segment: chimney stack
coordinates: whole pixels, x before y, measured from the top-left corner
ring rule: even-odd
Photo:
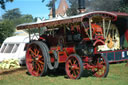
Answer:
[[[85,0],[78,0],[78,8],[80,13],[84,13],[85,11]]]
[[[55,0],[51,0],[53,1],[52,8],[52,17],[55,18],[56,16],[55,4]]]

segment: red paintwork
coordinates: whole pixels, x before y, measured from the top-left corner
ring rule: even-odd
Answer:
[[[51,60],[52,64],[53,63],[55,62],[55,58],[52,57]]]
[[[75,53],[76,53],[75,50],[75,48],[73,47],[67,47],[69,48],[64,48],[68,56],[69,55]]]
[[[45,38],[41,37],[38,39],[45,40],[47,40]]]
[[[128,61],[128,59],[121,59],[123,60],[119,60],[109,61],[109,63],[117,63],[123,61]]]
[[[128,43],[128,28],[125,33],[125,37]]]
[[[97,52],[100,53],[104,53],[115,52],[127,51],[128,51],[128,49],[124,49],[122,50],[117,50],[111,51],[107,51]]]
[[[66,60],[68,56],[67,55],[65,51],[61,51],[63,52],[58,52],[59,59],[59,63],[65,63]]]
[[[104,45],[105,43],[103,40],[99,39],[98,39],[93,43],[94,44],[92,45],[97,47],[99,45]]]
[[[104,12],[104,13],[101,11],[95,11],[97,12],[93,12],[89,13],[82,17],[83,20],[86,16],[87,17],[94,15],[98,15],[96,14],[103,16],[109,16],[113,17],[113,21],[116,21],[117,19],[117,14],[116,14],[112,12]]]
[[[111,12],[117,15],[118,16],[128,16],[128,13],[124,13],[118,12]]]
[[[104,33],[101,31],[103,31],[101,27],[102,26],[100,26],[96,24],[92,24],[91,26],[93,30],[93,32],[92,36],[96,35],[100,35]]]
[[[27,55],[26,60],[26,64],[29,72],[34,76],[40,76],[42,72],[43,69],[44,71],[44,59],[43,54],[40,50],[41,48],[36,49],[38,48],[31,49],[34,47],[32,46],[37,47],[39,47],[35,44],[32,44],[28,46],[31,47],[27,50],[26,57]],[[35,62],[36,64],[36,66],[33,66],[32,62]],[[39,57],[35,59],[38,61],[36,61],[32,58],[36,57],[38,56]],[[32,52],[33,55],[31,55]],[[43,64],[40,64],[41,63]],[[38,68],[37,69],[37,67],[38,67]]]
[[[82,69],[80,69],[81,65],[80,67],[80,62],[77,58],[76,56],[69,56],[66,62],[65,66],[67,75],[72,79],[74,79],[78,78],[80,74],[80,70]],[[72,63],[71,61],[72,59]],[[72,71],[73,71],[73,72],[72,73]],[[77,73],[76,74],[76,72],[77,72]]]
[[[97,71],[94,75],[98,77],[103,77],[105,73],[99,74],[97,72],[100,70],[105,71],[107,70],[105,69],[102,70],[103,66],[106,67],[106,63],[104,60],[107,60],[105,59],[97,59],[103,57],[98,55],[104,52],[99,52],[97,51],[97,47],[98,45],[102,45],[106,44],[104,42],[105,40],[103,34],[103,30],[102,26],[98,25],[97,22],[94,21],[95,19],[91,22],[91,29],[88,27],[90,18],[94,19],[91,17],[94,16],[101,16],[101,18],[105,18],[109,19],[109,18],[113,21],[117,20],[117,16],[128,16],[128,14],[124,13],[100,12],[100,11],[98,12],[92,12],[78,16],[70,18],[62,19],[55,20],[43,21],[40,23],[35,23],[27,25],[22,25],[17,27],[17,29],[31,28],[34,28],[47,27],[48,30],[46,31],[51,30],[52,30],[52,32],[50,31],[50,33],[40,36],[39,40],[41,41],[41,40],[45,42],[49,48],[50,51],[49,52],[51,60],[51,63],[54,63],[55,61],[54,55],[53,51],[56,51],[58,56],[58,62],[56,63],[65,63],[67,73],[70,78],[75,79],[80,75],[80,65],[81,63],[79,61],[83,60],[82,61],[82,65],[81,65],[84,69],[91,70],[95,73],[95,69],[99,69]],[[31,59],[33,53],[29,52],[29,50],[27,50],[27,52],[26,57],[27,55],[26,62],[27,66],[30,73],[35,76],[39,76],[41,73],[41,71],[39,70],[44,70],[44,68],[41,69],[39,67],[41,66],[34,66],[34,72],[33,69],[32,62],[30,65],[29,62],[27,60]],[[88,54],[85,52],[91,51],[86,49],[91,49],[89,48],[83,48],[85,43],[85,45],[91,44],[93,44],[86,47],[90,47],[89,46],[92,48],[91,46],[93,46],[94,53]],[[39,57],[41,56],[43,63],[44,63],[43,54],[41,53],[37,55],[34,55],[34,57]],[[36,65],[42,65],[42,67],[45,65],[39,62],[38,59],[39,58],[35,58],[36,61],[37,59]],[[126,39],[128,42],[128,29],[125,33]],[[92,31],[92,35],[91,40],[88,36],[89,33],[90,35],[90,30],[93,30]],[[72,54],[76,54],[77,53],[79,54],[78,58],[75,56],[71,56]],[[76,73],[75,71],[78,71],[77,75],[74,78],[75,73]],[[83,56],[82,52],[83,53],[88,55],[87,56]],[[83,47],[77,47],[77,46],[82,45]],[[99,60],[103,61],[104,62],[102,64]],[[113,55],[114,59],[115,59],[115,54]],[[38,49],[38,51],[39,53],[40,49]],[[70,65],[72,67],[69,69]],[[58,28],[59,29],[54,29],[54,28]],[[79,51],[80,48],[80,53],[78,53]],[[76,59],[78,62],[75,61]],[[37,63],[38,61],[40,64]],[[33,49],[36,50],[36,49],[37,48]],[[37,51],[34,52],[37,53]],[[86,25],[85,27],[83,26]],[[34,48],[33,46],[32,49]],[[43,51],[46,52],[48,51]],[[108,52],[107,50],[106,53]],[[38,46],[36,47],[38,48]],[[116,50],[115,52],[117,52]],[[81,23],[82,22],[84,23]],[[70,39],[67,39],[68,38]],[[76,46],[76,49],[75,48]],[[49,67],[50,69],[50,66]]]

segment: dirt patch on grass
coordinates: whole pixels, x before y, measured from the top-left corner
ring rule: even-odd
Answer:
[[[25,67],[20,67],[22,68],[12,69],[3,69],[5,70],[1,69],[0,70],[0,75],[7,75],[15,73],[18,74],[23,71],[26,71],[28,69]]]
[[[124,66],[127,66],[128,68],[128,61],[127,64]]]

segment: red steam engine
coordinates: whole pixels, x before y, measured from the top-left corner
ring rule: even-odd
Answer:
[[[32,38],[30,34],[30,42],[26,53],[26,62],[27,68],[30,74],[34,76],[41,76],[46,74],[47,73],[47,69],[52,70],[59,68],[59,64],[65,64],[65,71],[69,78],[74,79],[79,79],[85,69],[90,70],[94,76],[99,77],[105,77],[108,75],[109,69],[109,64],[107,59],[102,53],[98,52],[98,46],[104,45],[105,43],[105,39],[107,38],[109,29],[110,28],[110,24],[117,20],[117,15],[114,13],[102,11],[94,11],[96,12],[91,12],[78,15],[70,17],[60,18],[55,18],[51,20],[45,20],[41,22],[37,22],[33,23],[25,24],[18,25],[17,28],[18,30],[23,29],[28,29],[29,31],[29,35],[31,32],[32,28],[37,28],[39,33],[39,37],[37,41],[33,39]],[[36,33],[33,35],[37,35]],[[43,34],[41,33],[44,32]]]

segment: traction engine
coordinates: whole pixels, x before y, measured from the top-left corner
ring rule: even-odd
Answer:
[[[113,14],[108,12],[92,12],[94,13],[89,13],[85,14],[58,20],[58,19],[46,21],[42,21],[41,23],[38,23],[26,25],[21,25],[17,26],[17,29],[32,28],[39,28],[39,38],[40,39],[36,40],[31,39],[31,34],[30,37],[30,43],[28,46],[26,54],[26,62],[27,68],[30,74],[34,76],[40,76],[45,75],[48,71],[49,70],[56,70],[58,69],[60,64],[65,64],[65,67],[61,67],[66,69],[65,70],[65,71],[68,77],[72,79],[78,79],[82,76],[83,72],[83,70],[87,69],[87,70],[91,71],[92,75],[98,77],[105,77],[108,75],[109,69],[109,64],[107,59],[102,54],[98,53],[98,46],[103,45],[104,45],[105,39],[108,34],[107,32],[109,29],[111,22],[112,21],[116,20],[116,15]],[[45,31],[41,36],[40,30],[41,27],[46,27]]]

